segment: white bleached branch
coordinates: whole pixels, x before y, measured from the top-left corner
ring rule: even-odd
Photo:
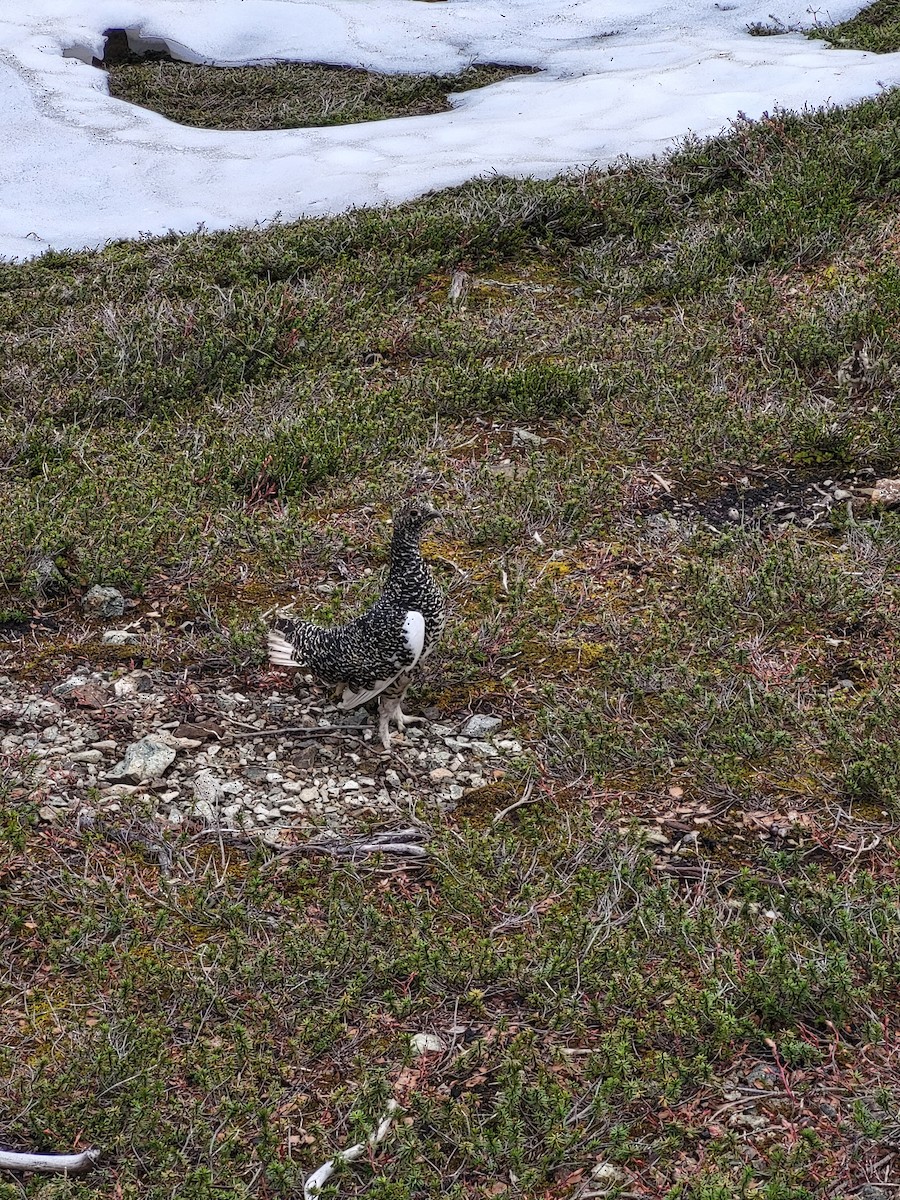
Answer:
[[[89,1170],[96,1164],[100,1151],[89,1149],[77,1154],[38,1154],[0,1150],[0,1168],[12,1171],[75,1174]]]
[[[362,1156],[370,1146],[375,1146],[384,1140],[390,1130],[400,1106],[395,1100],[391,1099],[387,1104],[385,1114],[377,1128],[365,1142],[359,1143],[344,1151],[340,1152],[321,1166],[308,1177],[304,1185],[304,1200],[314,1200],[340,1164],[354,1161]]]

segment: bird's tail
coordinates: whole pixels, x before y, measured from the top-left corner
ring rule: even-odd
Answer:
[[[269,629],[267,637],[269,660],[272,665],[286,667],[301,667],[305,665],[300,659],[297,643],[298,622],[285,619],[277,619]]]

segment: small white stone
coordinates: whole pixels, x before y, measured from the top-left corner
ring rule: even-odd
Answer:
[[[360,787],[359,783],[354,780],[346,780],[342,786],[342,790],[346,792],[359,791]],[[332,790],[329,787],[329,792]]]
[[[432,1053],[438,1053],[446,1050],[446,1044],[440,1037],[434,1034],[424,1033],[420,1033],[410,1036],[410,1046],[415,1054]]]
[[[204,803],[210,806],[218,805],[224,791],[221,783],[210,770],[204,769],[197,773],[193,781],[193,787],[194,797],[197,804]]]
[[[598,1163],[591,1169],[591,1177],[594,1182],[605,1186],[604,1190],[608,1190],[615,1186],[623,1181],[625,1177],[622,1171],[612,1163]]]
[[[660,829],[653,827],[649,827],[643,831],[643,840],[650,845],[666,845],[670,842],[670,838]]]
[[[117,698],[124,698],[137,695],[144,695],[152,692],[154,688],[152,676],[148,672],[141,670],[134,670],[114,682],[113,687],[114,693]]]
[[[518,754],[522,752],[522,748],[521,743],[515,740],[505,740],[507,741],[498,742],[497,745],[511,754]]]
[[[102,643],[108,645],[125,645],[137,642],[139,639],[136,633],[126,630],[105,630],[102,635]]]
[[[104,801],[112,800],[127,797],[132,795],[140,790],[137,785],[115,784],[111,786],[103,788],[102,795]]]

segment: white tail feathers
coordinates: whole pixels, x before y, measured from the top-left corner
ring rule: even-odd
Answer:
[[[298,661],[295,656],[295,648],[284,636],[275,630],[269,629],[267,638],[268,644],[269,660],[272,665],[290,667],[301,667],[305,664]]]

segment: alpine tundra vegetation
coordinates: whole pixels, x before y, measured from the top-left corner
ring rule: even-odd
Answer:
[[[0,553],[3,569],[0,705],[0,1145],[13,1151],[99,1151],[93,1169],[77,1177],[2,1174],[1,1200],[288,1200],[318,1177],[325,1195],[372,1200],[633,1197],[697,1200],[893,1197],[899,1176],[900,812],[900,421],[900,91],[847,108],[771,113],[661,158],[539,181],[493,177],[402,205],[264,228],[152,238],[0,265]],[[381,596],[396,498],[427,496],[445,516],[426,528],[422,550],[449,605],[440,648],[417,668],[415,702],[429,722],[394,739],[391,755],[332,708],[327,694],[266,661],[267,612],[286,603],[321,628],[345,623]],[[897,49],[897,5],[883,0],[826,37],[835,44]],[[384,1135],[329,1175],[321,1165],[379,1131]]]

